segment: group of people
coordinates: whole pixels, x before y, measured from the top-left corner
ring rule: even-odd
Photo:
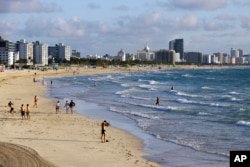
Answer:
[[[24,104],[22,104],[20,108],[20,112],[21,114],[22,120],[26,119],[29,120],[30,118],[30,107],[28,103],[25,108]],[[15,113],[14,108],[14,104],[11,100],[8,104],[9,108],[10,108],[10,112],[12,115],[13,117],[14,115],[14,111]]]
[[[64,106],[66,109],[66,111],[67,115],[70,109],[71,114],[73,114],[75,105],[75,102],[72,100],[69,102],[67,99]],[[57,101],[56,106],[56,113],[57,115],[60,111],[60,101]]]

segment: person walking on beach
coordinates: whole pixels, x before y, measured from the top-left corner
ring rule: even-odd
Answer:
[[[72,99],[70,103],[69,102],[69,107],[71,111],[71,114],[73,114],[73,109],[75,105],[75,101],[74,103]]]
[[[34,106],[32,106],[37,108],[38,106],[38,97],[36,95],[34,98]]]
[[[20,108],[20,109],[22,120],[25,119],[25,108],[23,104],[22,104]]]
[[[26,117],[28,121],[30,118],[30,107],[28,103],[26,106]]]
[[[64,108],[65,106],[66,110],[66,114],[68,114],[69,107],[69,103],[68,100],[66,100]]]
[[[56,114],[59,113],[60,106],[60,102],[58,101],[57,100],[56,107]]]
[[[10,101],[8,104],[8,105],[10,108],[10,112],[13,117],[14,115],[14,104]]]
[[[157,97],[156,100],[156,104],[155,105],[159,106],[159,97]]]
[[[101,142],[107,142],[106,137],[106,131],[105,126],[109,126],[109,124],[105,119],[101,124]]]

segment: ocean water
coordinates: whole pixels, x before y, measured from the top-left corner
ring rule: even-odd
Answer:
[[[157,162],[164,166],[222,166],[229,166],[229,153],[233,150],[250,150],[250,68],[237,68],[221,69],[203,69],[173,70],[141,71],[129,73],[86,75],[82,76],[76,75],[68,77],[57,78],[53,78],[53,84],[48,91],[48,96],[63,103],[67,99],[76,101],[76,108],[77,112],[94,118],[105,119],[109,121],[111,125],[126,130],[140,138],[145,142],[145,150],[151,154],[146,158]],[[155,105],[157,96],[160,100],[160,106]],[[47,79],[48,84],[51,79]],[[169,89],[173,86],[173,90]]]

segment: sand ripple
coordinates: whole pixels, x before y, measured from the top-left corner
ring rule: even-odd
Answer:
[[[19,167],[54,167],[56,166],[52,164],[43,159],[42,157],[38,155],[38,153],[34,150],[28,147],[19,145],[1,142],[0,143],[0,167],[14,167],[12,166]]]

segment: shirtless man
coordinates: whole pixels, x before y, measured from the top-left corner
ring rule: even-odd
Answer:
[[[108,126],[108,123],[105,119],[101,124],[101,142],[106,142],[105,136],[106,138],[106,133],[105,126]]]
[[[23,104],[22,104],[20,108],[20,109],[22,120],[25,119],[25,108]]]

